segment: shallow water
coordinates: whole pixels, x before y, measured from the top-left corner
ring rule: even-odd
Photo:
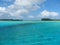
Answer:
[[[60,22],[35,22],[37,23],[33,22],[35,23],[29,22],[0,22],[0,45],[60,45]],[[3,25],[3,26],[2,27],[2,25]]]

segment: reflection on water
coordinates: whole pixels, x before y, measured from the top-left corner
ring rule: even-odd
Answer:
[[[59,41],[60,43],[60,26],[59,28],[60,24],[60,23],[56,22],[57,23],[53,22],[55,23],[52,22],[48,23],[50,22],[43,23],[45,22],[42,22],[38,23],[32,23],[20,24],[9,26],[4,27],[0,27],[0,45],[60,45]]]

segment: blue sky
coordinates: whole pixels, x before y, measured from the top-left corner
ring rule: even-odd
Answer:
[[[47,18],[60,19],[60,0],[0,0],[0,20],[1,18],[4,19],[2,18],[6,19],[7,17],[7,19],[12,18],[13,19],[17,19],[30,20],[40,20],[42,18]]]

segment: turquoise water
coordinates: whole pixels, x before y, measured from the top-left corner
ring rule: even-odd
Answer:
[[[5,21],[7,22],[0,22],[0,45],[60,45],[60,22],[35,22],[31,21],[29,23],[28,21],[26,22],[22,21],[24,22],[15,21],[17,22],[13,21],[14,22],[10,21],[11,22]]]

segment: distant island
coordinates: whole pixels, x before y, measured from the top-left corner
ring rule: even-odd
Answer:
[[[21,19],[0,19],[0,21],[24,21]]]
[[[60,19],[54,19],[46,18],[42,18],[41,21],[60,21]]]

